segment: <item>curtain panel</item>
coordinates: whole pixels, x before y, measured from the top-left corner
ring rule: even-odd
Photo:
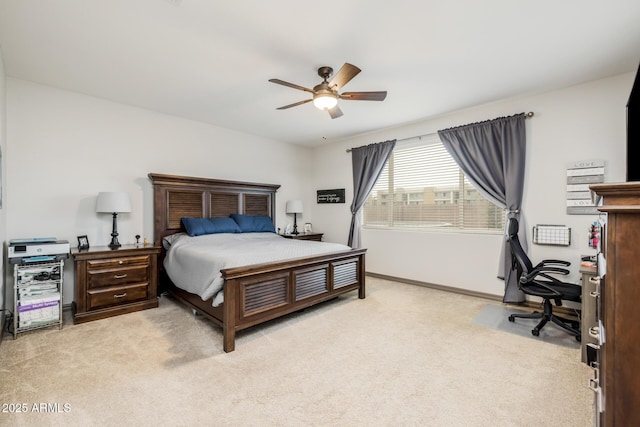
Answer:
[[[352,217],[348,241],[348,245],[354,248],[361,248],[361,222],[359,213],[366,201],[372,189],[375,184],[396,144],[396,140],[391,140],[352,149],[352,158],[354,198],[350,208],[351,209]]]
[[[507,211],[507,218],[514,217],[522,223],[520,210],[522,201],[526,148],[525,113],[438,131],[438,135],[447,150],[477,190],[494,203]],[[505,236],[501,250],[498,277],[505,279],[505,289],[503,302],[510,303],[525,301],[525,295],[518,287],[516,271],[512,264],[512,260],[505,232]],[[526,236],[523,232],[521,241],[526,251]]]

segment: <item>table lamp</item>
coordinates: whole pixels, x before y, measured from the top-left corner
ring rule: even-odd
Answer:
[[[118,249],[121,245],[118,240],[117,223],[117,213],[126,213],[131,212],[131,202],[128,193],[122,192],[99,192],[96,204],[96,213],[111,213],[113,216],[112,238],[111,242],[108,246],[112,249]]]
[[[293,230],[292,234],[296,235],[300,233],[297,230],[297,213],[303,213],[303,202],[300,200],[290,200],[286,202],[286,213],[294,213],[294,223]]]

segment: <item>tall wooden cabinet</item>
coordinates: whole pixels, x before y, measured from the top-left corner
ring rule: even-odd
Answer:
[[[640,181],[617,184],[597,184],[590,187],[596,194],[603,197],[603,205],[598,209],[606,214],[601,261],[599,267],[600,282],[599,299],[599,313],[600,326],[594,332],[600,339],[598,359],[594,365],[594,379],[591,383],[596,395],[596,418],[603,426],[640,426]]]

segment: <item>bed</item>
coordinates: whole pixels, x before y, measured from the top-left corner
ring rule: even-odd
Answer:
[[[158,263],[159,291],[164,291],[222,327],[224,352],[235,351],[235,336],[237,332],[326,301],[348,292],[357,291],[359,299],[365,299],[365,249],[350,249],[322,254],[248,265],[234,266],[220,270],[222,281],[222,303],[214,307],[215,294],[204,300],[199,295],[181,288],[180,283],[173,283],[164,268],[165,245],[172,237],[185,232],[181,218],[224,218],[234,214],[270,217],[275,224],[275,198],[279,185],[252,183],[150,173],[154,197],[154,237],[156,245],[163,247]],[[312,245],[317,243],[305,242]]]

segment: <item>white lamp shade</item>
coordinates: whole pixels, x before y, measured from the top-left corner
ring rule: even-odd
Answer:
[[[303,213],[303,202],[300,200],[290,200],[286,202],[286,213]]]
[[[96,208],[96,213],[118,213],[131,212],[131,201],[128,193],[124,192],[99,192],[97,197]]]

